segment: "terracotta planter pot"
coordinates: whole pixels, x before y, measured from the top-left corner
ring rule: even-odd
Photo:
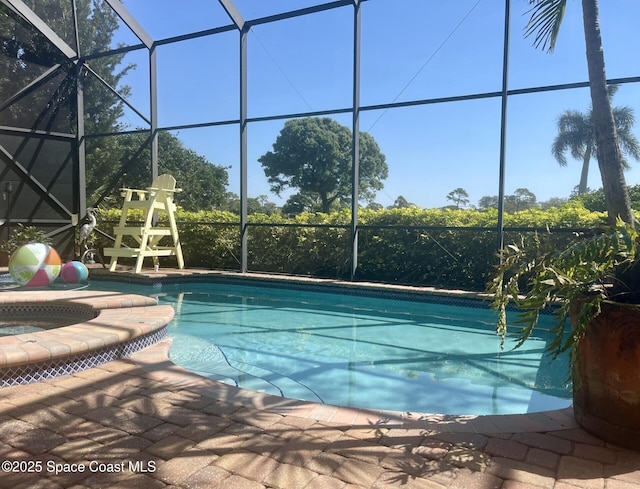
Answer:
[[[584,429],[604,440],[632,449],[640,449],[640,305],[605,302],[602,306],[602,313],[587,326],[584,336],[577,345],[578,351],[573,368],[574,412],[576,419]]]

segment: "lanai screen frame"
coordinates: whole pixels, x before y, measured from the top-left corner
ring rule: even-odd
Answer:
[[[240,272],[248,272],[248,232],[251,225],[248,221],[247,190],[248,175],[247,164],[247,128],[249,123],[291,119],[310,116],[328,116],[338,114],[352,114],[352,177],[350,238],[351,242],[351,278],[356,279],[358,264],[358,232],[368,227],[359,224],[358,216],[359,146],[360,113],[368,111],[482,99],[499,98],[501,102],[498,195],[498,219],[496,227],[496,250],[503,248],[507,123],[507,110],[509,97],[522,94],[563,90],[589,87],[588,82],[551,85],[515,90],[509,90],[509,52],[511,21],[511,0],[504,0],[502,82],[501,91],[362,106],[360,102],[361,18],[361,7],[369,0],[340,0],[251,20],[244,19],[232,0],[217,0],[228,15],[230,24],[216,28],[158,40],[153,39],[119,0],[104,0],[136,36],[141,44],[79,57],[79,46],[69,47],[36,15],[20,0],[0,0],[26,19],[70,60],[81,64],[92,59],[144,49],[149,53],[150,118],[146,118],[123,97],[119,99],[148,123],[151,143],[151,182],[158,174],[158,132],[226,125],[239,125],[240,219],[239,225],[240,259]],[[248,33],[252,27],[344,7],[353,7],[353,28],[352,105],[348,107],[250,118],[248,114],[247,84],[248,80]],[[223,33],[238,31],[239,76],[240,84],[237,119],[162,127],[158,126],[158,83],[156,49],[160,46]],[[70,222],[64,224],[52,234],[71,229],[76,225],[78,216],[84,216],[87,212],[85,143],[87,139],[129,133],[133,131],[110,134],[85,134],[83,113],[84,99],[82,84],[77,83],[77,130],[76,139],[78,172],[74,200],[77,206]],[[607,80],[610,83],[620,84],[640,82],[640,76]],[[0,102],[4,107],[11,103],[11,99]],[[47,189],[40,189],[45,195]]]

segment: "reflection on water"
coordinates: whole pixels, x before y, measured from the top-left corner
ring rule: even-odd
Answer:
[[[456,414],[524,413],[569,406],[571,394],[567,356],[552,361],[543,354],[552,337],[542,327],[519,350],[500,349],[500,340],[495,333],[496,313],[484,307],[467,307],[263,287],[197,283],[193,284],[165,285],[148,290],[163,303],[172,304],[177,314],[169,330],[173,340],[170,356],[175,363],[216,380],[271,394],[333,404],[405,411]]]

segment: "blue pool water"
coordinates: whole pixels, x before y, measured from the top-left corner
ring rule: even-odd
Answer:
[[[499,414],[532,412],[570,406],[571,389],[568,380],[567,358],[552,360],[542,354],[551,336],[537,332],[518,350],[510,351],[510,340],[503,352],[495,332],[495,312],[483,307],[468,307],[266,287],[219,284],[186,283],[151,287],[136,286],[128,290],[157,296],[160,302],[174,306],[176,317],[170,327],[173,344],[170,351],[171,361],[201,375],[240,387],[282,396],[330,404],[418,412],[453,414]],[[127,288],[104,283],[95,287],[95,281],[91,288]]]

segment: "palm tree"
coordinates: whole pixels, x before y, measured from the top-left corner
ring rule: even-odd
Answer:
[[[567,166],[567,160],[564,154],[568,149],[573,158],[583,160],[580,182],[578,188],[578,194],[583,194],[587,192],[587,183],[590,161],[596,147],[596,138],[593,121],[593,112],[591,108],[587,113],[571,110],[566,111],[558,118],[558,133],[552,146],[552,153],[561,166]],[[637,139],[632,133],[631,129],[635,121],[635,117],[632,109],[626,106],[612,108],[619,142],[622,148],[623,155],[622,164],[625,170],[630,168],[629,164],[623,156],[627,154],[636,160],[640,160],[640,144]],[[611,98],[618,91],[619,85],[610,85],[607,89]]]
[[[591,116],[596,142],[596,154],[602,180],[609,220],[614,224],[617,216],[630,225],[634,226],[634,216],[631,206],[624,175],[624,161],[619,143],[613,111],[608,93],[604,61],[604,54],[599,24],[598,0],[582,0],[583,20],[591,100],[592,104]],[[526,35],[535,35],[534,46],[553,52],[568,0],[528,0],[531,7],[531,17],[526,29]]]

